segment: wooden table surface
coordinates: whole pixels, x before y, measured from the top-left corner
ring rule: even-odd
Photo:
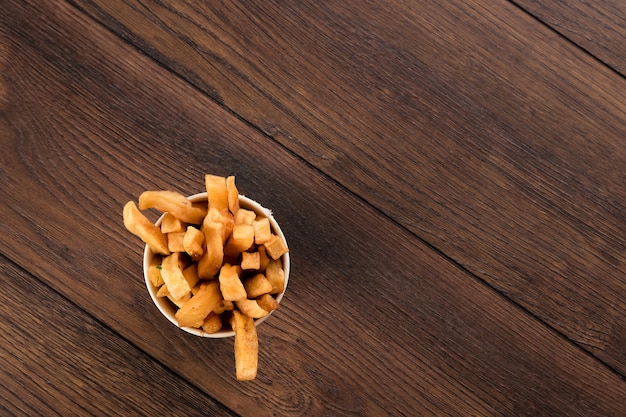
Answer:
[[[0,327],[0,415],[449,416],[626,416],[626,10],[623,0],[554,2],[549,0],[383,1],[254,1],[218,2],[183,0],[5,0],[0,9],[1,258]],[[123,228],[121,207],[147,189],[172,189],[188,195],[202,191],[206,174],[235,175],[240,192],[272,209],[288,240],[292,260],[289,288],[278,311],[259,328],[259,373],[255,381],[236,381],[232,339],[213,340],[191,336],[167,322],[152,303],[142,278],[142,242]]]

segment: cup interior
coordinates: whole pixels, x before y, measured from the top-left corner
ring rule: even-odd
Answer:
[[[158,288],[153,285],[148,276],[148,270],[152,260],[155,255],[146,244],[144,251],[143,264],[144,280],[149,293],[154,303],[162,314],[174,325],[191,334],[202,337],[213,338],[225,338],[234,336],[234,331],[227,329],[223,329],[213,334],[205,333],[202,329],[187,327],[179,327],[175,315],[177,308],[167,297],[157,297]],[[254,211],[259,216],[263,216],[269,219],[272,231],[280,237],[286,244],[286,239],[280,227],[274,218],[270,210],[265,208],[255,201],[240,194],[239,199],[240,207],[246,209]],[[276,295],[276,301],[280,303],[286,290],[288,282],[290,269],[290,254],[288,252],[281,257],[285,278],[284,287],[282,291]],[[207,192],[202,192],[188,197],[193,202],[207,202]],[[255,326],[259,325],[274,313],[270,312],[269,314],[261,318],[255,320]],[[164,214],[154,223],[158,226],[161,224]]]

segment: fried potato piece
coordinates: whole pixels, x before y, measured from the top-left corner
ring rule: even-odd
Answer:
[[[279,304],[278,302],[272,295],[268,294],[264,294],[257,298],[256,299],[256,300],[259,306],[265,310],[269,312],[268,313],[278,308]]]
[[[288,252],[288,249],[284,241],[278,235],[272,234],[269,240],[263,244],[265,246],[267,253],[272,259],[276,260]]]
[[[254,243],[258,245],[263,244],[267,242],[271,239],[272,235],[270,222],[268,217],[262,217],[252,222],[252,226],[253,224],[255,238],[254,239]]]
[[[204,233],[198,229],[192,226],[188,226],[184,234],[182,242],[183,248],[186,253],[194,260],[198,260],[202,256],[204,252],[203,246],[205,237]]]
[[[198,262],[198,274],[201,279],[212,279],[218,272],[222,266],[224,254],[223,249],[222,227],[223,229],[222,217],[219,211],[212,207],[204,220],[202,227],[202,231],[205,237],[204,253],[200,258]]]
[[[168,246],[169,252],[185,252],[183,241],[184,236],[186,232],[173,232],[167,233]]]
[[[237,188],[235,184],[235,176],[227,176],[226,179],[226,185],[228,200],[228,207],[231,213],[234,215],[237,213],[240,207],[239,202],[239,193]]]
[[[208,315],[205,319],[202,326],[202,330],[206,333],[211,334],[215,333],[222,329],[223,324],[221,316],[212,311]]]
[[[242,224],[252,225],[253,222],[256,218],[256,214],[254,211],[242,208],[240,208],[234,216],[235,225]]]
[[[151,260],[147,272],[149,281],[151,282],[154,287],[160,287],[164,284],[161,276],[161,264],[162,260],[161,256],[154,256]]]
[[[154,253],[165,255],[169,255],[166,235],[162,233],[160,229],[147,219],[139,210],[133,201],[129,201],[123,208],[123,218],[126,229],[140,238],[143,242],[147,244]]]
[[[218,282],[214,282],[200,284],[199,291],[186,302],[183,307],[176,312],[175,317],[178,321],[179,326],[184,327],[194,327],[198,328],[202,327],[206,318],[221,298]]]
[[[178,309],[182,308],[185,304],[192,297],[191,293],[186,294],[185,296],[179,299],[175,299],[168,290],[166,285],[162,285],[159,289],[156,294],[157,297],[167,297]]]
[[[265,272],[266,277],[272,285],[272,290],[269,292],[272,294],[280,293],[284,289],[285,279],[285,274],[280,260],[270,260],[266,267]]]
[[[182,270],[182,266],[183,262],[180,258],[181,254],[180,252],[175,252],[163,259],[161,273],[163,280],[173,298],[177,300],[180,299],[191,292],[191,288],[184,276]]]
[[[261,273],[259,273],[249,278],[246,278],[243,282],[247,295],[247,297],[251,299],[256,298],[264,294],[269,293],[273,290],[273,286],[271,282],[267,279],[265,275]]]
[[[247,316],[255,319],[259,318],[264,317],[270,313],[261,307],[260,307],[256,300],[252,299],[245,299],[234,302],[237,309]]]
[[[239,380],[252,380],[256,377],[258,370],[258,337],[253,319],[234,309],[230,322],[235,334],[234,345],[235,356],[236,378]]]
[[[259,270],[261,265],[259,252],[243,252],[240,263],[242,270]]]
[[[193,263],[183,269],[183,275],[192,289],[193,290],[197,283],[198,283],[199,279],[197,271],[197,263]]]
[[[234,301],[245,299],[247,295],[246,291],[240,279],[241,269],[238,265],[225,264],[220,268],[219,278],[220,288],[222,295],[225,300]]]
[[[207,174],[205,177],[205,183],[208,200],[208,209],[215,208],[219,211],[223,209],[228,209],[228,192],[226,184],[226,179],[223,177]]]
[[[267,254],[265,248],[262,244],[261,246],[258,246],[257,250],[259,254],[260,262],[260,264],[258,270],[261,271],[265,271],[268,263],[269,263],[270,259]]]
[[[213,312],[217,314],[221,314],[225,312],[226,311],[232,311],[234,308],[234,304],[232,301],[221,299],[217,304],[213,310]]]
[[[164,213],[163,217],[160,224],[161,231],[164,233],[179,232],[185,231],[186,223],[177,218],[170,213]]]
[[[250,248],[254,242],[254,230],[253,226],[244,224],[234,225],[232,233],[225,246],[224,247],[224,254],[231,257],[235,257]]]
[[[200,224],[205,216],[207,211],[196,206],[188,199],[183,195],[175,191],[163,190],[161,191],[145,191],[139,196],[138,205],[141,210],[154,208],[162,212],[168,212],[181,221],[191,224]]]

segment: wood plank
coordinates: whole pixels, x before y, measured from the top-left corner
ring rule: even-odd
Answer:
[[[516,0],[515,3],[534,16],[624,76],[626,76],[626,8],[623,0],[610,0],[598,2],[574,1],[566,1]]]
[[[70,302],[0,255],[0,264],[3,274],[0,296],[0,336],[3,341],[0,348],[0,409],[3,415],[166,415],[187,416],[199,413],[206,415],[232,415],[229,411],[104,326],[101,322],[86,314]]]
[[[1,165],[6,186],[1,188],[2,253],[177,373],[241,415],[357,414],[362,415],[516,415],[545,413],[555,415],[623,415],[626,384],[621,377],[452,264],[389,219],[197,91],[69,7],[13,1],[4,8],[12,20],[7,26],[4,106]],[[271,207],[285,230],[293,256],[293,273],[288,293],[278,313],[261,328],[261,368],[258,380],[246,385],[233,380],[232,341],[207,341],[184,334],[159,317],[143,286],[140,267],[141,245],[121,226],[121,206],[145,188],[173,187],[190,194],[201,189],[203,173],[236,174],[242,192]]]
[[[626,305],[626,219],[623,208],[626,204],[626,146],[626,81],[507,1],[478,1],[429,4],[394,1],[356,6],[348,2],[240,2],[217,6],[174,1],[121,2],[77,1],[83,10],[166,66],[367,201],[503,294],[626,375],[626,324],[622,318]]]

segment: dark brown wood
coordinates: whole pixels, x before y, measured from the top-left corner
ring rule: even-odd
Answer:
[[[515,0],[514,2],[549,26],[592,54],[600,60],[626,77],[626,8],[622,0],[594,1],[563,1]]]
[[[4,415],[166,415],[186,416],[199,414],[206,415],[232,415],[229,411],[116,334],[93,317],[88,315],[1,255],[0,262],[3,273],[3,289],[0,293],[0,335],[2,342],[0,350],[0,411]]]
[[[621,317],[626,309],[626,169],[626,81],[607,67],[508,2],[474,2],[433,4],[393,2],[354,5],[344,2],[273,2],[218,5],[177,2],[78,2],[85,11],[178,74],[381,211],[504,295],[625,375],[626,371],[626,325]]]
[[[92,21],[90,5],[11,1],[0,12],[3,89],[0,163],[3,185],[0,189],[1,249],[16,280],[26,277],[35,283],[11,286],[1,316],[6,323],[16,323],[15,304],[28,309],[23,286],[36,285],[39,300],[58,300],[68,314],[50,314],[52,332],[41,336],[44,341],[59,333],[79,334],[63,317],[70,314],[74,325],[84,319],[105,330],[74,345],[94,373],[118,362],[89,363],[94,344],[106,346],[94,352],[102,356],[115,346],[132,346],[133,358],[120,360],[136,373],[157,362],[155,373],[171,383],[180,379],[189,383],[172,394],[171,402],[187,401],[189,385],[199,388],[189,404],[218,402],[239,415],[580,415],[619,416],[625,413],[626,382],[619,366],[607,365],[623,356],[620,276],[598,260],[604,287],[583,269],[569,282],[559,275],[551,282],[527,273],[571,267],[572,243],[561,250],[571,257],[554,264],[551,257],[528,260],[539,251],[532,245],[566,238],[578,220],[622,202],[620,193],[594,206],[599,197],[622,186],[619,175],[583,177],[581,172],[604,173],[603,168],[570,167],[572,179],[603,187],[585,194],[584,184],[573,182],[573,191],[592,200],[575,199],[583,214],[573,218],[562,186],[552,199],[529,187],[555,174],[552,158],[539,159],[549,174],[525,164],[524,156],[550,142],[542,136],[525,140],[512,129],[495,154],[486,152],[495,135],[464,142],[460,133],[490,126],[496,116],[511,117],[506,107],[479,122],[449,107],[474,85],[446,73],[466,89],[458,92],[441,82],[424,94],[421,110],[444,113],[451,118],[418,117],[415,109],[356,114],[377,104],[346,71],[308,85],[296,95],[278,94],[287,74],[272,63],[283,46],[307,39],[289,19],[308,17],[322,33],[337,24],[363,26],[366,8],[349,14],[330,5],[323,17],[318,6],[301,4],[302,8],[251,10],[251,3],[229,11],[224,4],[217,21],[199,24],[188,11],[173,12],[170,5],[112,3],[99,5],[120,20]],[[203,173],[236,174],[240,191],[272,208],[287,236],[294,264],[288,292],[277,314],[259,328],[261,350],[259,379],[248,383],[235,382],[231,340],[206,340],[186,335],[160,317],[141,281],[141,243],[122,228],[121,206],[145,189],[172,188],[191,194],[201,190]],[[27,383],[0,383],[8,414],[24,409],[44,415],[50,402],[64,395],[83,405],[96,391],[68,355],[55,348],[63,364],[57,378],[87,384],[79,394],[64,385],[39,402]],[[236,64],[225,51],[235,35],[215,37],[215,51],[179,33],[214,33],[235,20],[248,51]],[[608,125],[582,149],[580,136],[550,151],[564,155],[586,148],[580,160],[598,163],[599,144],[617,144],[619,125]],[[255,22],[282,41],[265,51],[253,46],[261,32],[244,30],[249,18],[265,19],[280,11],[283,26]],[[608,256],[619,250],[622,215],[616,210],[588,226],[604,231],[608,220],[617,221],[607,240],[595,242]],[[399,89],[402,78],[415,87],[415,74],[383,66],[362,71],[364,85],[377,86],[370,77],[388,70],[397,89],[410,103],[415,92]],[[354,53],[377,52],[383,63],[389,46],[372,32],[354,45]],[[342,87],[347,95],[335,114],[352,118],[346,125],[330,113],[331,101],[320,93],[322,85]],[[322,75],[329,76],[328,56],[310,48],[307,62],[283,67],[311,71],[316,59]],[[593,324],[611,343],[591,348],[574,337]],[[549,205],[544,228],[509,225],[508,218],[531,219],[543,204]],[[582,109],[607,119],[617,111],[610,95],[595,98],[605,110]],[[140,410],[149,410],[141,385],[122,396]],[[622,84],[583,56],[587,70],[597,69],[603,89]],[[593,291],[571,310],[574,286],[584,284]],[[399,15],[400,5],[394,4],[371,21]],[[617,148],[601,161],[618,164],[623,152]],[[36,380],[35,367],[22,366],[25,381]],[[405,133],[394,142],[393,134],[409,130],[408,119],[419,142]],[[519,189],[536,198],[526,205],[514,191]],[[454,18],[453,10],[435,9],[433,16]],[[433,126],[459,134],[447,140]],[[356,136],[357,128],[366,122],[372,131]],[[51,308],[45,301],[33,316],[39,317]],[[527,129],[547,126],[545,115]],[[267,66],[267,77],[247,69]],[[372,139],[375,132],[388,142],[385,147]],[[404,27],[388,28],[411,33],[410,18]],[[534,91],[529,85],[517,87],[517,94]],[[213,80],[199,70],[217,69]],[[37,366],[47,359],[28,353]],[[284,129],[287,123],[297,127],[290,137]],[[2,331],[16,333],[15,325],[7,324]],[[623,258],[617,253],[615,266],[619,272]],[[517,188],[497,198],[506,186]],[[168,27],[152,25],[174,19]],[[203,65],[191,61],[204,56]]]

